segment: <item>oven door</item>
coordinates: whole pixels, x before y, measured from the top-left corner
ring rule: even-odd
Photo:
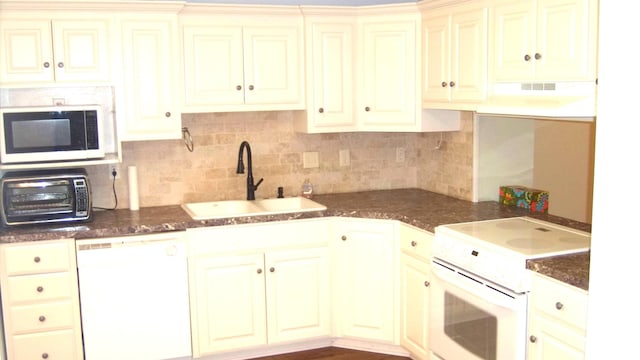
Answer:
[[[527,294],[517,294],[435,258],[432,263],[433,278],[431,289],[430,326],[430,351],[438,358],[449,360],[511,360],[526,359],[526,326]]]

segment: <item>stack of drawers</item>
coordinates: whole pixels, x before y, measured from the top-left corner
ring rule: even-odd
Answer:
[[[75,256],[75,245],[73,240],[56,240],[6,244],[0,245],[0,289],[2,297],[2,308],[8,360],[36,359],[63,360],[83,359],[77,275]]]

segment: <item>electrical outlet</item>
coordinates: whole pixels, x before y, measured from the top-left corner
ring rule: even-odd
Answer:
[[[120,165],[118,164],[112,164],[108,166],[108,177],[109,179],[113,179],[114,178],[113,173],[114,171],[116,174],[115,178],[118,179],[119,179],[121,175],[120,169]]]
[[[319,159],[318,152],[303,152],[303,168],[318,168],[319,166]]]
[[[341,149],[343,150],[339,150],[339,162],[340,166],[344,167],[345,166],[350,166],[350,154],[348,149]]]
[[[405,148],[399,147],[397,148],[396,149],[396,162],[405,162],[405,152],[406,152]]]

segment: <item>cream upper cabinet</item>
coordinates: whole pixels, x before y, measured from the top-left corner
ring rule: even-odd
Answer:
[[[287,15],[277,13],[271,14],[266,10],[251,18],[243,13],[230,13],[227,7],[189,5],[181,17],[184,83],[184,105],[182,109],[186,112],[231,111],[291,110],[304,108],[303,41],[303,28],[301,15],[287,9]],[[202,11],[211,12],[211,16],[203,16]],[[257,7],[249,12],[257,12],[261,7]],[[223,15],[215,10],[223,11]]]
[[[189,242],[189,266],[193,353],[195,357],[228,351],[248,349],[253,346],[278,344],[330,336],[330,279],[328,235],[325,221],[304,221],[298,221],[218,227],[188,230]],[[298,237],[304,233],[304,240]]]
[[[487,10],[482,3],[473,2],[462,6],[458,6],[437,10],[423,9],[422,29],[424,77],[422,95],[423,106],[429,108],[473,110],[476,103],[480,102],[486,98],[487,71],[487,33],[488,29]]]
[[[377,131],[399,131],[418,130],[417,73],[417,39],[419,20],[417,14],[412,14],[402,18],[396,18],[392,15],[376,16],[366,16],[359,19],[360,25],[360,32],[359,36],[361,52],[357,63],[359,69],[357,113],[361,121],[361,127],[366,130]]]
[[[358,70],[354,67],[356,38],[357,34],[355,16],[349,15],[342,16],[318,15],[305,16],[306,51],[307,95],[307,111],[306,118],[296,119],[295,125],[297,131],[314,133],[327,132],[354,131],[358,129],[357,120],[355,114],[355,72]]]
[[[597,20],[597,0],[533,0],[521,1],[505,0],[491,3],[491,38],[490,51],[492,71],[492,79],[497,82],[546,81],[581,81],[596,80]]]
[[[122,141],[173,139],[181,138],[181,115],[177,93],[178,80],[177,75],[178,54],[177,39],[177,14],[147,13],[141,14],[123,14],[118,18],[121,34],[121,76],[116,91],[116,108],[120,110],[116,113],[119,136]]]
[[[349,338],[362,338],[388,344],[398,344],[398,335],[396,318],[399,294],[397,290],[398,254],[395,236],[395,223],[376,220],[341,218],[336,220],[333,243],[335,255],[334,262],[335,275],[334,284],[335,293],[334,318],[337,336]]]
[[[0,24],[0,83],[4,85],[14,85],[46,83],[71,83],[106,82],[110,80],[109,55],[110,57],[109,36],[111,25],[111,18],[82,13],[62,19],[47,19],[27,18],[22,14],[13,15],[9,12],[1,15]]]
[[[552,359],[563,360],[573,360],[584,359],[585,355],[587,311],[588,296],[587,292],[583,290],[534,272],[529,302],[529,307],[527,359],[540,360]]]
[[[428,317],[430,300],[431,263],[431,246],[434,235],[425,231],[406,224],[400,223],[400,247],[401,251],[400,262],[400,344],[411,353],[413,359],[425,360],[429,359],[429,345],[428,341],[429,325]]]

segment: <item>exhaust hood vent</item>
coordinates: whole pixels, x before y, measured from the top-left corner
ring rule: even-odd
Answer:
[[[478,105],[477,114],[482,115],[539,118],[547,118],[577,121],[594,121],[596,113],[596,82],[528,82],[526,83],[499,83],[494,85],[492,95],[483,103]]]

